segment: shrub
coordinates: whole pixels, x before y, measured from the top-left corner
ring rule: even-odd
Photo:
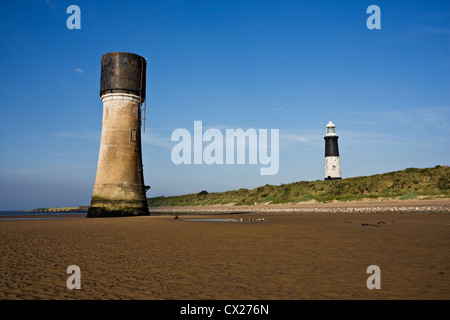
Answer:
[[[450,189],[450,172],[448,172],[440,177],[437,182],[436,186],[441,190],[445,191]]]

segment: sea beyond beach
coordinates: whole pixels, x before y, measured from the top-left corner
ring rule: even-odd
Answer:
[[[414,201],[381,201],[343,203],[251,206],[231,206],[151,208],[151,216],[87,219],[85,214],[55,214],[25,213],[0,214],[0,300],[67,299],[139,299],[158,300],[162,299],[253,300],[266,299],[287,300],[346,299],[413,299],[450,300],[450,199]],[[67,268],[72,265],[79,266],[81,288],[70,290],[67,286]],[[374,265],[380,268],[380,289],[369,289],[367,268]]]

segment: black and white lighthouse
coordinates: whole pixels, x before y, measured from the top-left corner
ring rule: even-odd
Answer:
[[[336,128],[334,124],[330,121],[326,127],[326,134],[324,138],[325,140],[325,180],[331,180],[342,179],[341,173],[339,153],[338,142],[338,136],[336,133]]]

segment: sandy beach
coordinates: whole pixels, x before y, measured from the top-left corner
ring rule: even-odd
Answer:
[[[27,220],[0,220],[0,300],[26,299],[212,299],[268,299],[285,300],[318,299],[450,299],[450,200],[446,200],[314,204],[247,207],[152,208],[152,216],[87,219],[82,215],[64,216],[65,219]],[[81,271],[81,289],[68,290],[66,283],[70,275],[65,272],[69,265],[78,265]],[[370,275],[366,271],[369,265],[378,265],[381,271],[381,289],[368,290],[366,282]],[[242,219],[244,222],[210,221],[189,221],[195,219]]]

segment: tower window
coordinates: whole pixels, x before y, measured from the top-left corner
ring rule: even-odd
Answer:
[[[135,129],[131,129],[130,134],[130,141],[135,142],[137,139],[137,133]]]

